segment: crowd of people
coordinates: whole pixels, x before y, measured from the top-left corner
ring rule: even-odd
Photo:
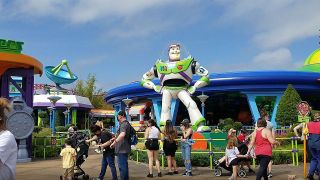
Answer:
[[[232,176],[228,179],[237,179],[238,165],[241,159],[245,159],[252,157],[259,159],[260,167],[256,174],[258,180],[263,177],[266,179],[270,178],[271,171],[268,171],[268,166],[271,167],[272,146],[278,144],[275,137],[272,125],[267,118],[262,117],[257,122],[255,131],[249,135],[246,130],[241,130],[239,135],[236,137],[236,130],[230,129],[228,133],[228,141],[224,156],[218,161],[221,164],[232,167]],[[91,127],[91,131],[96,135],[87,141],[90,142],[100,139],[98,146],[105,149],[101,164],[101,171],[98,179],[103,179],[107,167],[109,164],[113,179],[117,179],[117,174],[114,161],[116,154],[119,160],[118,159],[121,179],[129,179],[129,173],[128,164],[127,162],[130,151],[130,145],[128,142],[130,125],[126,119],[126,115],[124,111],[120,111],[118,114],[118,118],[120,126],[115,137],[109,132],[101,130],[103,129],[97,123]],[[173,125],[171,120],[167,120],[165,125],[162,130],[158,126],[154,120],[150,119],[147,123],[147,127],[144,134],[145,142],[145,146],[147,150],[148,160],[148,173],[146,177],[150,178],[154,177],[153,171],[154,163],[156,167],[158,177],[162,177],[158,155],[159,155],[159,142],[162,141],[164,153],[166,157],[168,165],[168,171],[165,175],[171,175],[178,174],[177,164],[175,159],[175,155],[179,145],[178,140],[177,142],[178,135],[177,131]],[[184,176],[192,176],[191,151],[191,147],[194,142],[192,138],[193,132],[188,119],[184,119],[180,124],[180,128],[182,132],[181,140],[180,140],[182,156],[186,170],[181,174]],[[250,172],[254,172],[250,166],[250,161],[244,161],[243,165],[247,166]],[[245,152],[240,153],[238,148],[240,145],[245,146]],[[251,141],[248,140],[250,137]]]
[[[268,116],[263,116],[257,121],[255,130],[252,134],[248,134],[245,130],[241,130],[237,137],[235,129],[230,129],[228,133],[228,140],[225,152],[225,156],[218,160],[218,164],[224,164],[228,167],[231,167],[232,174],[229,179],[236,180],[238,169],[241,159],[246,159],[250,157],[256,158],[259,163],[259,168],[256,173],[256,179],[259,180],[263,178],[266,179],[272,177],[271,171],[272,161],[272,148],[280,144],[275,138],[274,130],[269,120]],[[100,122],[91,126],[90,129],[94,136],[86,142],[98,141],[96,146],[102,150],[103,154],[101,161],[101,169],[98,179],[103,179],[105,175],[107,167],[110,167],[113,180],[118,179],[115,163],[115,156],[118,156],[118,165],[121,180],[125,180],[129,179],[128,157],[131,151],[130,136],[132,127],[126,119],[126,112],[120,111],[117,116],[119,123],[119,127],[115,135],[104,129]],[[166,175],[171,175],[178,174],[178,170],[175,155],[179,145],[177,131],[173,125],[171,120],[167,120],[164,128],[160,129],[154,120],[148,120],[147,127],[145,133],[145,144],[147,151],[149,163],[147,177],[153,178],[153,165],[156,164],[157,172],[158,177],[162,177],[158,158],[159,150],[159,141],[163,141],[163,148],[168,164],[168,171]],[[17,146],[16,141],[12,133],[6,129],[6,113],[10,111],[10,105],[8,100],[0,97],[0,179],[15,179],[16,164],[17,156]],[[315,113],[312,121],[306,124],[305,129],[308,134],[308,147],[311,157],[308,179],[314,179],[314,174],[320,171],[320,113]],[[192,176],[191,147],[194,142],[192,138],[193,132],[188,119],[184,119],[179,126],[182,131],[182,135],[180,141],[182,156],[184,161],[185,171],[181,174],[184,176]],[[75,158],[78,153],[71,146],[70,138],[65,140],[65,148],[61,151],[64,179],[72,179],[74,171]],[[255,172],[251,169],[250,163],[240,165],[248,166],[249,172]],[[241,146],[245,146],[246,151],[243,154]],[[75,130],[73,125],[70,133]]]

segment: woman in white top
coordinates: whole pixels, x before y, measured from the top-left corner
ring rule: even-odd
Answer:
[[[14,136],[10,131],[6,130],[6,126],[5,124],[6,120],[5,111],[10,111],[10,105],[8,100],[4,98],[0,98],[0,180],[14,180],[15,178],[16,169],[17,151],[17,145]]]
[[[160,169],[160,163],[158,157],[159,143],[158,141],[160,137],[160,132],[161,132],[155,121],[151,119],[152,120],[148,120],[148,127],[145,132],[145,137],[146,141],[145,144],[147,151],[149,162],[149,175],[148,173],[147,177],[153,177],[153,162],[155,161],[158,172],[158,177],[161,177],[162,175]]]

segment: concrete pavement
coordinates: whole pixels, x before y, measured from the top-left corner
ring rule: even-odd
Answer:
[[[50,160],[39,160],[28,163],[23,163],[17,164],[17,173],[16,180],[54,180],[59,179],[59,177],[62,172],[62,163],[60,159],[54,159]],[[227,179],[228,176],[215,177],[212,171],[207,167],[194,167],[193,170],[194,177],[184,177],[180,175],[183,171],[183,168],[179,168],[179,175],[172,175],[174,176],[165,175],[161,178],[155,177],[152,179],[186,179],[184,178],[193,179],[201,179],[201,180],[209,178],[212,179]],[[291,165],[275,165],[273,168],[273,180],[284,179],[284,180],[288,179],[288,174],[293,174],[297,175],[297,179],[303,179],[303,168],[301,165],[298,167],[294,167]],[[100,162],[101,156],[100,154],[96,154],[91,151],[87,161],[83,163],[82,167],[86,173],[90,175],[90,179],[97,177],[100,171]],[[146,179],[147,171],[147,165],[142,163],[137,164],[137,163],[133,161],[129,161],[129,173],[130,179],[135,180],[142,179]],[[108,168],[105,179],[111,179],[111,174]],[[255,175],[251,175],[245,179],[249,179],[247,180],[255,179]],[[163,169],[162,174],[164,174],[168,171],[164,170]],[[155,169],[154,174],[155,175],[157,174]],[[118,175],[119,177],[119,170]]]

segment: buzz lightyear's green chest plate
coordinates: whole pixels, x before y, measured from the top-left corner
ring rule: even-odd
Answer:
[[[156,64],[157,72],[161,74],[169,74],[174,73],[174,74],[182,72],[187,70],[190,66],[193,60],[193,58],[187,58],[180,61],[175,62],[173,65],[165,62],[159,61]]]

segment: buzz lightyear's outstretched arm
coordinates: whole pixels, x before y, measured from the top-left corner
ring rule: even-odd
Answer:
[[[141,85],[146,88],[150,89],[154,89],[156,92],[160,92],[161,91],[161,87],[154,84],[151,80],[153,80],[157,75],[155,69],[155,67],[152,67],[149,71],[144,74],[142,79],[141,81]]]
[[[196,82],[194,85],[188,88],[189,93],[192,94],[196,91],[196,89],[203,87],[209,84],[209,80],[208,76],[209,72],[196,61],[194,61],[193,64],[193,68],[194,74],[196,74],[202,77],[197,81]]]

